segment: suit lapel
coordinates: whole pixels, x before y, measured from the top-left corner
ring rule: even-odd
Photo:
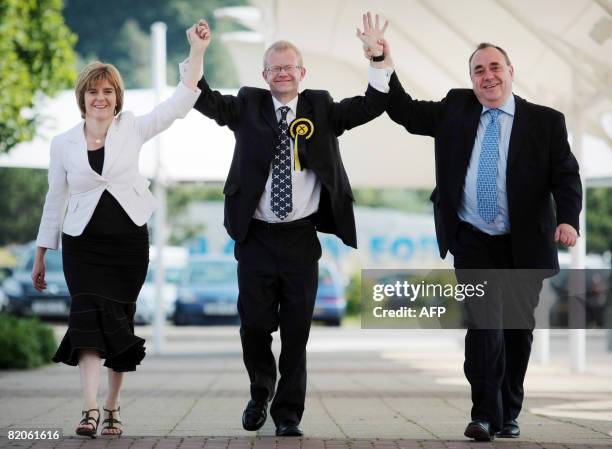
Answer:
[[[307,118],[313,122],[312,110],[312,106],[309,100],[304,94],[300,94],[298,97],[297,109],[296,114],[296,118]]]
[[[482,111],[482,106],[474,96],[467,106],[464,116],[463,123],[464,131],[463,129],[464,141],[459,162],[462,170],[461,175],[461,180],[465,179],[465,177],[473,149],[478,127]]]
[[[106,176],[119,155],[122,149],[120,145],[120,139],[117,138],[119,129],[119,119],[120,118],[116,117],[111,124],[108,130],[105,142],[105,158],[102,173],[103,176]]]
[[[261,113],[264,120],[274,131],[276,136],[278,134],[278,122],[276,117],[276,113],[272,99],[271,93],[268,91],[264,96],[261,107]]]
[[[84,132],[84,120],[71,130],[67,136],[67,140],[72,144],[72,151],[74,154],[74,160],[92,175],[96,178],[101,178],[101,176],[91,168],[89,161],[88,150]]]
[[[451,185],[452,199],[453,204],[458,208],[461,200],[461,196],[476,136],[482,110],[482,106],[474,95],[467,101],[462,115],[463,119],[462,128],[463,142],[458,141],[456,144],[458,151],[448,157],[452,168],[451,172],[455,174],[454,180],[450,181]]]
[[[525,100],[515,95],[515,111],[510,139],[508,152],[507,173],[515,162],[523,146],[523,143],[529,129],[530,124],[529,113],[529,108],[528,108]]]
[[[274,131],[276,136],[278,136],[279,128],[273,101],[270,93],[268,92],[264,97],[261,107],[261,113],[264,120]],[[299,94],[296,110],[296,118],[307,118],[314,123],[312,112],[312,106],[309,100],[303,94]],[[300,140],[301,148],[300,153],[306,154],[307,147],[305,138]],[[274,150],[275,144],[270,147],[271,148],[270,157]]]
[[[305,118],[309,120],[314,124],[314,118],[312,112],[312,105],[308,98],[303,94],[299,94],[296,113],[296,119]],[[301,137],[299,141],[298,149],[300,161],[303,168],[310,168],[312,161],[312,155],[310,151],[312,147],[305,138]],[[316,133],[316,126],[315,131]]]

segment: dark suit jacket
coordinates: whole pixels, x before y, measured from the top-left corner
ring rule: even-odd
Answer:
[[[578,230],[582,191],[577,162],[570,150],[563,114],[553,109],[533,104],[515,95],[515,111],[509,147],[506,181],[513,259],[515,268],[559,269],[554,235],[557,224],[566,223]],[[390,81],[391,90],[387,112],[394,121],[404,126],[409,133],[435,137],[436,187],[432,193],[437,237],[441,257],[444,258],[452,246],[459,222],[457,211],[461,205],[463,188],[482,110],[482,106],[471,89],[453,89],[439,102],[414,100],[407,94],[394,73]]]
[[[198,85],[202,92],[194,107],[203,114],[213,119],[220,125],[229,127],[234,133],[236,141],[231,167],[223,191],[225,195],[225,211],[224,224],[230,236],[237,242],[243,241],[247,234],[252,217],[265,187],[278,138],[278,125],[270,90],[248,87],[241,88],[237,96],[223,95],[211,89],[203,78]],[[334,102],[327,91],[306,90],[299,94],[297,108],[296,119],[307,118],[314,124],[314,133],[310,139],[299,141],[300,159],[303,167],[310,169],[318,176],[322,185],[319,209],[315,219],[318,231],[335,234],[346,244],[356,248],[356,234],[353,210],[353,194],[341,159],[337,137],[347,130],[365,123],[382,114],[386,108],[388,95],[368,86],[365,96],[358,96]]]

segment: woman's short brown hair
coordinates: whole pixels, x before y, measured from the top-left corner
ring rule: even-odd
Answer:
[[[122,109],[123,104],[124,88],[123,82],[120,74],[116,67],[111,64],[96,61],[89,64],[82,69],[78,77],[75,89],[75,93],[78,105],[81,112],[81,117],[85,119],[85,94],[87,90],[96,86],[101,81],[108,81],[114,89],[116,94],[116,107],[113,115],[118,114]]]

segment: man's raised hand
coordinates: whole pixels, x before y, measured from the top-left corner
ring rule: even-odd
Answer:
[[[366,57],[373,56],[378,56],[383,54],[383,48],[379,41],[384,38],[384,35],[389,23],[386,19],[382,29],[380,25],[381,21],[379,16],[377,13],[372,21],[372,14],[368,12],[362,15],[363,25],[363,31],[359,28],[356,29],[356,35],[362,42],[364,46],[364,50]]]

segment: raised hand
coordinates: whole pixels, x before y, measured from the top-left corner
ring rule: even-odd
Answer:
[[[382,39],[378,42],[382,45],[382,53],[384,56],[384,60],[381,64],[382,67],[389,69],[394,69],[394,63],[391,54],[390,47],[386,39]],[[376,53],[366,45],[364,44],[363,48],[365,59],[371,60],[372,56],[378,55],[381,53]]]
[[[384,66],[387,68],[394,68],[394,63],[391,54],[390,47],[387,40],[383,38],[378,42],[382,45],[383,49],[384,61]]]
[[[370,51],[369,55],[377,56],[383,54],[383,48],[379,41],[383,39],[389,22],[386,19],[384,24],[381,29],[380,22],[380,18],[377,13],[373,22],[372,18],[372,14],[368,12],[362,16],[363,22],[363,32],[358,27],[356,30],[356,35],[363,42],[365,55],[368,57],[368,50]]]
[[[205,52],[207,48],[211,41],[211,33],[208,24],[204,19],[200,19],[200,20],[186,31],[187,39],[192,49],[193,50],[199,52]]]
[[[196,25],[196,31],[197,33],[201,38],[206,40],[211,38],[211,34],[210,29],[208,22],[204,19],[200,19],[195,25]]]
[[[207,23],[204,19],[200,19],[197,23],[193,24],[186,32],[187,39],[190,45],[190,52],[189,56],[183,63],[179,64],[179,69],[181,81],[188,87],[196,90],[198,81],[203,77],[203,68],[205,52],[211,41],[211,33]]]

